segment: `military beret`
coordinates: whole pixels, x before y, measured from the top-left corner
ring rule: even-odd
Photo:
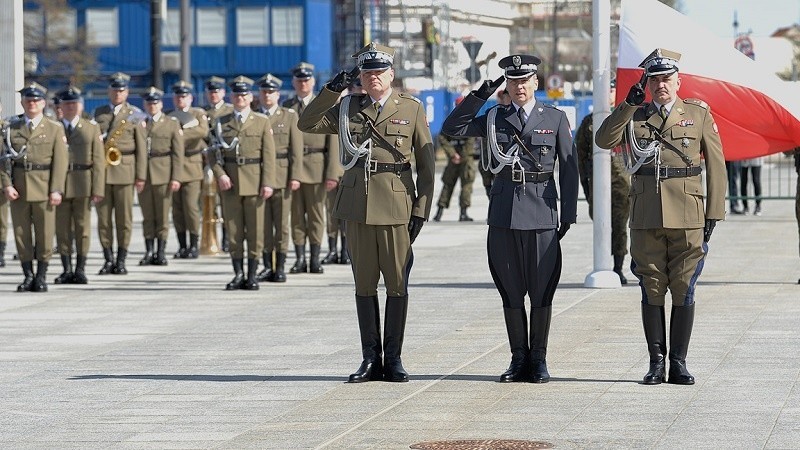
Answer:
[[[294,67],[293,67],[291,71],[294,78],[303,79],[308,79],[313,77],[313,73],[315,69],[315,65],[305,62],[301,62]]]
[[[72,102],[79,101],[82,97],[82,92],[76,87],[72,86],[68,86],[68,87],[60,91],[56,94],[56,98],[63,102]]]
[[[120,72],[116,72],[109,77],[109,87],[120,90],[127,89],[130,80],[130,76],[124,73]]]
[[[216,76],[212,76],[205,81],[205,89],[210,91],[224,89],[225,85],[225,81],[223,78]]]
[[[252,87],[254,83],[252,79],[244,76],[238,76],[228,83],[228,85],[233,93],[249,93],[252,91]]]
[[[283,81],[271,74],[266,74],[258,80],[257,84],[259,85],[260,89],[265,90],[277,90],[281,88]]]
[[[370,43],[351,56],[357,59],[357,65],[362,71],[379,70],[384,70],[392,67],[395,51],[393,48],[387,47],[371,41]]]
[[[657,48],[638,65],[645,70],[645,73],[648,77],[660,75],[664,75],[678,72],[679,68],[678,63],[682,54],[673,51]]]
[[[142,98],[147,102],[154,102],[161,101],[164,95],[163,91],[155,87],[151,86],[147,91],[142,94]]]
[[[521,79],[528,78],[537,73],[537,67],[541,62],[541,58],[531,55],[518,54],[520,55],[510,55],[503,58],[498,62],[499,67],[504,69],[506,79]]]
[[[172,93],[179,95],[191,94],[194,88],[192,84],[187,82],[183,80],[180,80],[172,85]]]
[[[48,90],[38,83],[31,81],[24,87],[18,91],[23,98],[29,98],[44,99]]]

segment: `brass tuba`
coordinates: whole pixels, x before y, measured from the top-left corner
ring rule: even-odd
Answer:
[[[121,163],[122,155],[119,149],[113,145],[106,147],[105,160],[108,165],[115,166],[119,165]]]
[[[217,202],[217,196],[216,181],[211,168],[207,167],[205,173],[202,188],[203,195],[202,212],[202,220],[201,241],[199,250],[201,255],[215,255],[219,253],[220,247],[217,238],[217,223],[222,221],[216,216]]]

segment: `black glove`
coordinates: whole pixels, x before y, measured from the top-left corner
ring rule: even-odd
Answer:
[[[412,215],[408,224],[408,230],[410,238],[410,242],[413,244],[418,235],[419,234],[424,223],[424,219],[420,217],[414,216]]]
[[[494,81],[485,80],[477,90],[473,91],[475,96],[485,101],[489,99],[496,92],[499,87],[505,80],[505,76],[501,76]]]
[[[566,222],[561,222],[561,226],[559,227],[557,232],[558,236],[558,239],[561,240],[570,228],[571,224]]]
[[[639,82],[631,87],[628,94],[626,98],[626,102],[630,105],[634,106],[642,104],[644,102],[645,98],[644,86],[647,78],[646,74],[643,74]]]
[[[705,220],[704,233],[704,242],[709,242],[711,236],[716,224],[717,220],[715,219],[707,219]]]
[[[357,66],[349,72],[341,71],[330,81],[327,83],[326,87],[332,91],[341,92],[348,88],[355,80],[361,70]]]

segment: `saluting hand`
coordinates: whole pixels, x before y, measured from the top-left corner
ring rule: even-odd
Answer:
[[[627,96],[626,101],[629,105],[634,106],[640,105],[644,102],[645,98],[644,86],[647,80],[646,72],[645,74],[644,72],[639,82],[635,84],[631,87]]]
[[[485,101],[489,99],[497,90],[502,84],[505,80],[505,76],[501,75],[499,78],[493,81],[485,80],[481,85],[474,93],[475,96]]]
[[[335,92],[341,92],[348,88],[355,80],[361,70],[357,66],[349,72],[341,71],[329,82],[327,84],[327,88]]]

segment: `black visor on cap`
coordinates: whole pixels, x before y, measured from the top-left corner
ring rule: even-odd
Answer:
[[[657,64],[647,67],[647,76],[654,76],[670,74],[677,72],[679,70],[672,64],[667,63],[665,64]]]

